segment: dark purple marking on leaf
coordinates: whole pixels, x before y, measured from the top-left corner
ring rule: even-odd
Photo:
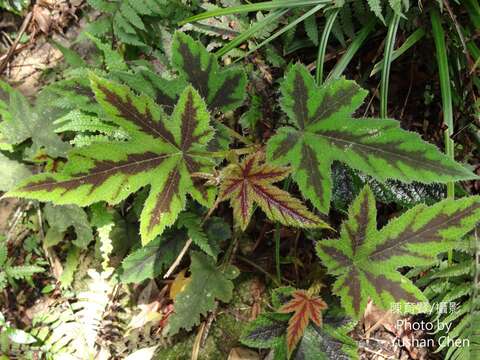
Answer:
[[[286,155],[296,144],[299,139],[299,135],[298,134],[293,132],[289,132],[286,136],[278,145],[272,155],[273,160],[280,158]]]
[[[359,212],[354,215],[354,219],[357,224],[357,228],[356,231],[353,230],[349,223],[345,223],[345,228],[347,232],[351,242],[352,252],[354,256],[357,252],[357,251],[364,243],[366,239],[367,235],[367,230],[370,219],[369,218],[369,199],[368,192],[364,191],[362,195]]]
[[[178,147],[171,132],[166,129],[162,121],[154,121],[149,109],[147,107],[144,114],[140,113],[137,108],[133,104],[132,100],[128,94],[125,100],[123,99],[114,92],[104,86],[99,84],[98,87],[101,92],[105,94],[106,101],[108,102],[117,109],[121,117],[132,122],[136,125],[144,132],[158,138],[160,138],[173,145]]]
[[[326,119],[337,112],[343,107],[350,105],[354,96],[359,92],[360,88],[356,83],[352,82],[348,82],[346,88],[339,89],[333,94],[326,93],[310,122],[313,124],[325,119]]]
[[[352,304],[356,314],[360,313],[361,298],[361,294],[360,281],[359,277],[360,275],[358,271],[355,267],[352,267],[349,272],[345,277],[345,284],[348,288],[348,293],[352,300]]]
[[[304,215],[294,208],[291,207],[285,202],[277,199],[278,195],[274,192],[270,186],[263,186],[259,184],[252,183],[251,186],[254,192],[267,203],[269,210],[271,211],[272,207],[278,210],[279,212],[285,220],[285,222],[288,222],[288,217],[292,218],[300,223],[317,225],[319,223],[316,220]]]
[[[460,225],[464,217],[480,208],[480,203],[475,203],[462,210],[458,210],[451,214],[441,213],[416,230],[413,229],[414,223],[412,223],[402,232],[392,238],[388,239],[383,243],[378,245],[368,258],[374,262],[386,260],[394,256],[409,255],[420,256],[409,249],[404,245],[413,244],[417,244],[442,241],[443,238],[440,233],[443,230]],[[429,260],[430,257],[423,256]]]
[[[196,161],[189,155],[185,153],[184,153],[183,157],[187,170],[190,174],[192,174],[200,171],[201,167],[201,164],[200,164]],[[199,178],[192,178],[192,181],[194,186],[202,195],[205,201],[209,200],[208,199],[208,195],[207,188],[204,184],[204,180],[203,180]]]
[[[187,95],[187,100],[184,108],[181,115],[181,149],[184,151],[189,149],[194,141],[194,137],[193,134],[198,124],[197,109],[194,105],[193,96],[190,90]]]
[[[316,133],[327,139],[331,145],[343,150],[350,149],[363,158],[368,164],[372,154],[388,162],[390,165],[395,167],[399,172],[403,172],[402,167],[397,164],[398,159],[402,161],[402,164],[406,164],[412,168],[429,170],[435,173],[441,173],[445,175],[458,176],[458,170],[454,168],[444,165],[438,161],[428,159],[423,151],[407,151],[402,148],[402,141],[398,141],[369,143],[368,142],[372,137],[368,134],[357,135],[352,133],[332,130],[327,131],[321,130]],[[355,167],[355,164],[349,164],[350,166]],[[394,123],[392,126],[396,126]]]
[[[64,189],[64,193],[75,189],[85,185],[91,185],[90,192],[93,192],[96,187],[100,186],[111,177],[119,173],[127,175],[134,175],[157,167],[170,155],[147,152],[142,154],[129,154],[126,160],[116,162],[109,160],[101,160],[95,161],[94,166],[90,169],[88,173],[80,173],[75,175],[69,180],[58,181],[52,178],[42,180],[34,183],[28,184],[21,188],[22,191],[52,191],[56,189]]]
[[[155,102],[163,107],[163,108],[168,115],[171,115],[178,100],[178,97],[173,98],[169,96],[169,95],[158,88],[156,88],[155,91]]]
[[[179,193],[180,176],[180,170],[176,166],[169,175],[165,184],[162,191],[158,193],[155,206],[152,212],[148,226],[148,230],[150,233],[153,229],[160,221],[162,214],[170,212],[171,203],[174,196]]]
[[[209,109],[220,109],[238,101],[239,99],[235,98],[234,95],[238,87],[242,85],[243,75],[241,71],[238,71],[226,77],[220,88],[216,92],[212,99],[209,102]],[[218,75],[221,76],[221,73]]]
[[[205,99],[209,99],[209,90],[208,88],[209,78],[213,65],[210,57],[208,61],[207,68],[203,71],[201,61],[200,54],[194,55],[187,43],[181,41],[181,38],[179,37],[180,41],[178,50],[183,60],[182,69],[185,73],[187,75],[187,79],[193,87],[197,89],[201,96]]]
[[[291,94],[294,102],[293,105],[293,112],[297,121],[299,128],[303,130],[308,122],[309,118],[308,109],[308,105],[309,93],[305,81],[300,72],[296,72],[294,81],[293,86],[293,93]]]
[[[246,174],[246,177],[249,179],[260,181],[262,180],[275,179],[275,182],[280,181],[284,178],[287,177],[290,171],[288,168],[283,169],[275,171],[269,171],[265,172],[265,167],[260,165],[260,169],[256,172]]]
[[[248,190],[248,186],[246,181],[243,181],[239,183],[239,184],[241,188],[238,196],[240,200],[239,199],[242,216],[242,218],[245,223],[248,221],[249,217],[249,211]]]
[[[330,257],[340,264],[341,266],[346,267],[352,264],[352,260],[342,252],[336,248],[330,246],[322,245],[320,242],[321,249]]]
[[[91,88],[87,86],[83,86],[83,85],[79,83],[75,83],[73,84],[61,84],[61,88],[65,91],[71,91],[76,93],[77,95],[86,97],[93,101],[94,101],[95,97],[95,95]]]
[[[323,174],[319,172],[318,165],[319,161],[318,160],[315,151],[309,146],[303,143],[302,150],[302,159],[299,168],[305,170],[306,174],[306,178],[308,185],[312,187],[316,195],[320,201],[324,202],[324,194],[322,184],[324,178]]]
[[[403,300],[407,302],[418,302],[416,295],[407,291],[401,287],[401,283],[393,281],[387,278],[383,275],[375,275],[369,272],[364,272],[367,279],[373,286],[376,290],[378,294],[380,294],[385,291],[391,294],[394,299],[398,301]]]

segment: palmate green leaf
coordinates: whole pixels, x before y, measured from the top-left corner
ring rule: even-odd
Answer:
[[[168,335],[174,335],[182,328],[189,330],[195,325],[200,322],[200,317],[205,315],[216,307],[216,299],[227,303],[232,299],[233,284],[232,280],[238,276],[239,271],[236,267],[231,265],[224,268],[217,268],[212,258],[199,252],[193,251],[191,254],[191,263],[190,268],[191,276],[191,280],[185,289],[176,296],[174,304],[175,313],[169,318],[168,327]]]
[[[342,224],[340,239],[321,240],[317,244],[317,253],[330,274],[338,277],[333,287],[334,293],[340,297],[343,306],[348,315],[357,318],[362,315],[369,298],[378,306],[387,309],[394,303],[399,303],[402,307],[408,302],[427,302],[425,295],[406,277],[396,270],[401,267],[426,265],[435,262],[437,255],[454,247],[456,242],[480,221],[480,197],[470,197],[457,200],[445,200],[432,206],[418,205],[390,222],[380,230],[377,231],[375,199],[369,187],[365,187],[350,207],[348,220]]]
[[[191,87],[187,87],[182,94],[171,117],[166,116],[152,99],[144,95],[136,96],[125,86],[98,77],[91,74],[92,86],[98,101],[112,122],[119,126],[129,134],[129,141],[122,142],[98,143],[72,150],[68,155],[69,160],[60,173],[43,173],[27,179],[8,195],[48,201],[58,204],[74,204],[85,206],[101,201],[116,204],[141,188],[150,185],[150,192],[140,217],[140,231],[143,245],[147,243],[163,232],[166,227],[172,225],[185,205],[187,193],[204,206],[212,205],[214,197],[214,189],[203,186],[192,174],[197,172],[210,173],[213,162],[203,154],[214,132],[209,123],[209,116],[204,103],[198,92]]]
[[[371,118],[355,119],[351,116],[362,103],[367,93],[354,82],[343,79],[335,80],[320,88],[316,86],[313,78],[303,65],[295,65],[287,74],[281,88],[282,93],[281,106],[294,124],[280,128],[267,144],[267,158],[280,166],[290,164],[293,168],[293,178],[297,183],[303,195],[307,198],[322,212],[327,212],[330,206],[331,190],[331,166],[334,160],[338,160],[379,180],[396,179],[406,182],[418,181],[426,183],[451,181],[476,178],[473,173],[444,155],[434,146],[422,140],[418,134],[402,130],[396,120]]]
[[[182,33],[177,31],[174,36],[172,47],[172,66],[179,72],[180,76],[193,86],[205,100],[210,110],[218,110],[223,112],[234,109],[241,105],[245,97],[246,77],[245,72],[238,68],[220,69],[218,63],[216,56],[208,52],[203,45],[190,37]]]

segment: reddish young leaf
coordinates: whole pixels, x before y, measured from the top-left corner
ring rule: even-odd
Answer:
[[[290,356],[304,333],[308,325],[310,320],[318,326],[322,326],[322,319],[321,312],[329,306],[319,297],[309,295],[305,290],[297,290],[293,292],[293,299],[281,307],[277,312],[284,313],[294,313],[290,319],[287,331],[287,345],[289,356]]]
[[[230,199],[230,203],[234,210],[234,216],[244,230],[248,224],[253,211],[253,206],[256,202],[271,220],[276,220],[285,225],[309,228],[324,227],[330,227],[305,207],[300,200],[293,197],[287,192],[271,184],[282,180],[287,177],[290,171],[289,167],[281,167],[263,163],[265,157],[261,152],[248,156],[242,163],[229,165],[222,173],[219,199],[222,201]]]

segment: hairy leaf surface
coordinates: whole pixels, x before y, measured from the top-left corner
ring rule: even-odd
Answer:
[[[458,200],[445,200],[432,206],[418,205],[390,222],[380,230],[377,230],[376,217],[376,206],[373,194],[369,187],[365,187],[350,207],[348,220],[342,224],[340,239],[321,240],[317,244],[317,253],[330,274],[338,277],[332,289],[335,294],[341,297],[342,305],[348,314],[357,318],[362,315],[369,298],[378,306],[387,309],[393,303],[399,303],[404,306],[406,302],[428,302],[427,298],[409,279],[397,271],[399,267],[425,265],[434,262],[438,254],[452,248],[459,239],[473,228],[480,219],[480,197],[471,197]]]
[[[174,304],[175,312],[169,319],[169,334],[174,335],[182,328],[189,330],[195,325],[200,322],[200,317],[205,315],[216,307],[215,299],[225,302],[229,302],[232,298],[233,284],[232,279],[236,278],[239,272],[237,268],[233,266],[229,266],[225,268],[218,268],[212,258],[199,252],[193,251],[191,254],[191,264],[190,268],[191,276],[191,280],[185,289],[176,296]]]
[[[312,296],[303,290],[297,290],[292,293],[292,299],[287,303],[277,310],[281,313],[294,313],[289,320],[287,332],[287,343],[288,353],[291,354],[302,337],[310,321],[311,321],[318,326],[322,326],[322,311],[328,308],[327,304],[319,297]]]
[[[419,181],[426,183],[451,181],[475,178],[475,175],[443,154],[434,146],[422,140],[419,135],[401,129],[397,120],[371,118],[355,119],[351,116],[362,103],[367,93],[354,82],[343,79],[335,80],[320,88],[316,86],[313,78],[303,65],[295,65],[287,74],[281,88],[283,96],[281,102],[282,107],[292,121],[292,126],[281,127],[267,144],[267,153],[268,159],[280,165],[290,164],[293,168],[293,177],[303,194],[307,198],[322,212],[327,212],[330,206],[331,190],[331,166],[333,161],[338,160],[381,181],[393,178],[406,182]]]
[[[202,154],[213,135],[213,129],[209,124],[209,116],[204,103],[197,91],[188,86],[180,97],[171,117],[167,117],[151,98],[144,95],[136,96],[126,87],[92,75],[92,84],[97,100],[113,122],[127,132],[130,140],[125,142],[97,143],[70,151],[69,161],[60,173],[46,173],[34,176],[21,184],[16,190],[12,191],[9,195],[53,201],[58,204],[68,204],[73,203],[84,206],[103,200],[114,205],[144,186],[150,186],[150,194],[146,200],[140,219],[140,230],[143,244],[147,243],[163,232],[166,227],[172,225],[185,205],[187,192],[204,206],[213,203],[213,188],[206,188],[191,175],[197,172],[210,172],[213,162]]]
[[[271,220],[276,220],[286,225],[309,228],[322,227],[329,227],[326,223],[313,214],[297,199],[293,197],[287,192],[280,189],[272,184],[286,178],[290,172],[289,168],[285,167],[273,166],[267,163],[263,163],[263,154],[258,152],[245,158],[242,163],[229,165],[223,171],[219,197],[221,201],[229,200],[234,210],[234,216],[243,230],[247,227],[253,211],[254,203],[258,204]]]

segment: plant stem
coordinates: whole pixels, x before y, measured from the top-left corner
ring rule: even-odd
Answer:
[[[276,275],[279,283],[281,284],[281,271],[280,250],[280,234],[281,228],[280,224],[277,223],[275,229],[274,235],[275,249],[275,255]],[[288,177],[285,182],[284,185],[284,191],[288,191],[291,181],[291,177]]]
[[[328,13],[325,25],[319,45],[317,58],[316,71],[316,79],[317,85],[321,84],[323,80],[323,74],[326,49],[328,41],[333,25],[340,10],[340,8],[337,8]]]
[[[385,43],[384,60],[384,64],[381,78],[380,115],[383,119],[388,117],[388,100],[389,80],[390,70],[397,31],[400,20],[400,16],[398,13],[394,13],[392,18],[389,24],[387,36]]]
[[[393,51],[391,60],[392,62],[402,55],[420,40],[425,36],[425,31],[423,28],[419,28],[412,33],[404,42],[400,47]],[[383,69],[384,59],[375,64],[374,68],[370,74],[371,77]]]
[[[440,15],[437,8],[433,7],[430,13],[433,35],[436,51],[436,55],[439,73],[443,112],[443,121],[446,128],[444,132],[445,151],[448,157],[454,160],[454,143],[451,137],[454,129],[453,122],[453,111],[448,62],[445,39],[445,34],[441,24]],[[449,182],[447,185],[447,197],[452,199],[455,197],[454,186],[454,182]],[[448,251],[448,260],[449,264],[452,264],[453,258],[453,250]]]
[[[361,47],[363,43],[374,28],[376,23],[376,17],[372,17],[372,19],[359,31],[347,50],[340,59],[335,66],[328,76],[326,82],[331,80],[338,79],[343,73],[351,61],[354,56]]]

